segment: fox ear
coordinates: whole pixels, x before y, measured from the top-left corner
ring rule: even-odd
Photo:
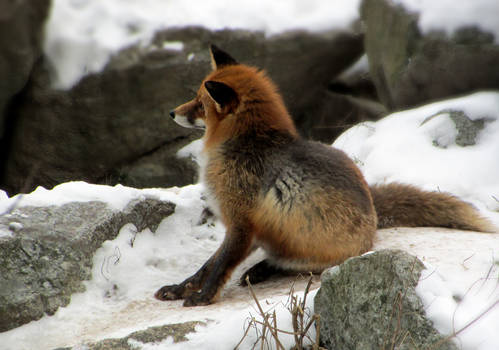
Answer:
[[[211,61],[211,65],[213,70],[215,70],[224,66],[235,65],[239,64],[236,60],[227,53],[223,51],[216,46],[212,44],[211,46],[210,44]]]
[[[204,85],[209,94],[214,101],[222,108],[228,105],[233,104],[237,104],[238,98],[236,92],[232,88],[225,84],[221,82],[213,81],[206,81]]]

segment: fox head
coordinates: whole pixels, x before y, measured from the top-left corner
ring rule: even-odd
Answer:
[[[281,130],[296,135],[296,129],[273,82],[266,76],[264,72],[256,68],[240,64],[227,53],[212,44],[210,50],[212,71],[203,81],[194,99],[179,106],[170,112],[171,117],[180,125],[185,127],[206,128],[205,138],[207,142],[218,140],[219,142],[242,133],[251,129],[260,130],[268,128]]]

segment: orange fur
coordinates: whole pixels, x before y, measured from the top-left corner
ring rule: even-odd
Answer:
[[[259,71],[255,68],[241,65],[237,65],[222,68],[213,72],[206,77],[198,93],[199,99],[205,107],[206,134],[204,138],[205,142],[205,149],[209,149],[223,143],[229,138],[233,138],[249,129],[254,124],[263,128],[267,127],[278,130],[284,130],[296,136],[298,135],[294,124],[285,107],[281,97],[277,92],[277,88],[265,75],[263,71]],[[207,81],[222,81],[233,88],[240,97],[239,105],[217,110],[217,104],[210,98],[203,84]]]
[[[217,251],[198,272],[178,285],[165,286],[156,293],[157,299],[166,300],[184,298],[187,306],[208,304],[214,301],[233,270],[255,247],[259,246],[266,250],[270,262],[258,264],[246,274],[260,273],[273,268],[298,271],[319,271],[329,266],[340,263],[349,257],[364,253],[371,248],[378,221],[381,228],[392,223],[404,225],[437,225],[457,228],[485,230],[491,227],[471,206],[448,195],[428,193],[411,187],[398,184],[369,188],[359,169],[342,151],[300,138],[275,86],[263,71],[239,64],[230,56],[214,46],[211,51],[213,71],[203,81],[196,97],[191,101],[178,107],[171,114],[181,125],[198,127],[205,124],[204,146],[205,164],[202,170],[202,175],[207,191],[227,229],[224,241]]]

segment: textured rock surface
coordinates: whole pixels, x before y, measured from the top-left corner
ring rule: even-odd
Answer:
[[[50,88],[50,68],[43,62],[38,65],[30,84],[13,110],[16,122],[12,129],[12,142],[7,150],[9,157],[1,186],[10,193],[26,192],[39,185],[49,188],[59,183],[74,179],[107,184],[118,183],[138,187],[185,185],[196,181],[196,166],[189,160],[176,160],[176,151],[192,140],[201,136],[201,132],[181,127],[172,122],[168,114],[172,108],[193,98],[203,77],[210,71],[209,43],[215,43],[228,51],[241,62],[265,68],[278,85],[299,126],[313,124],[317,104],[321,104],[328,84],[333,78],[357,60],[363,54],[363,38],[356,30],[341,32],[334,31],[317,34],[293,32],[267,38],[261,32],[235,31],[210,31],[200,28],[183,28],[160,32],[149,46],[131,47],[113,57],[103,72],[86,76],[68,92]],[[181,41],[184,45],[181,51],[164,49],[164,41]],[[330,119],[344,120],[342,114],[336,111]]]
[[[0,47],[2,48],[0,52],[0,138],[4,133],[4,112],[10,98],[19,92],[28,81],[32,68],[35,62],[41,55],[41,40],[42,26],[49,10],[50,0],[42,0],[36,1],[20,0],[18,1],[2,1],[0,4]]]
[[[418,16],[387,0],[364,0],[361,9],[361,16],[366,28],[365,46],[369,59],[371,76],[376,85],[380,99],[389,110],[397,110],[427,102],[476,91],[499,88],[499,47],[494,40],[494,36],[475,27],[464,27],[457,30],[450,37],[441,32],[422,33],[418,27]]]
[[[477,137],[486,126],[488,122],[496,120],[486,116],[479,119],[473,120],[467,116],[465,112],[461,110],[449,109],[445,109],[425,119],[422,124],[423,125],[429,122],[444,122],[448,118],[453,123],[456,130],[456,136],[450,139],[448,134],[442,139],[437,138],[440,135],[436,135],[432,142],[435,147],[445,148],[451,144],[456,144],[462,147],[471,146],[476,144]]]
[[[351,258],[342,264],[325,271],[321,277],[322,285],[315,298],[315,312],[321,315],[321,342],[329,349],[382,349],[386,348],[409,349],[418,349],[429,348],[443,339],[425,316],[423,305],[414,290],[424,265],[416,258],[402,251],[394,250],[383,250],[364,256]],[[437,349],[458,349],[453,343],[447,341],[440,344]]]
[[[0,289],[0,332],[17,327],[27,322],[41,318],[45,313],[52,314],[60,307],[68,304],[72,293],[83,290],[82,281],[91,278],[92,258],[94,253],[104,241],[115,238],[124,224],[133,223],[140,232],[147,227],[155,231],[161,220],[174,212],[175,204],[149,198],[133,201],[122,211],[114,211],[101,202],[75,202],[60,206],[42,207],[20,207],[0,217],[0,229],[5,232],[11,230],[11,235],[0,237],[0,274],[1,278]]]
[[[142,331],[135,332],[123,338],[111,339],[106,339],[98,342],[75,346],[76,347],[59,348],[54,350],[78,350],[83,348],[90,350],[130,350],[137,349],[136,345],[151,344],[163,341],[169,337],[172,337],[174,343],[182,342],[188,340],[185,336],[189,333],[195,332],[195,326],[203,324],[202,322],[192,321],[183,323],[152,327]]]
[[[11,105],[15,103],[17,95],[23,90],[29,79],[34,64],[41,57],[42,27],[49,12],[50,0],[31,1],[27,0],[17,0],[15,1],[0,1],[0,128],[0,173],[0,177],[4,170],[8,147],[11,141],[12,125],[15,121],[14,116],[10,113]]]

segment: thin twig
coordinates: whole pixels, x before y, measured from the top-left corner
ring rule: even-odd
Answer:
[[[318,350],[320,348],[319,343],[320,345],[320,335],[321,317],[319,314],[315,314],[314,317],[315,317],[316,329],[316,337],[314,346],[314,350]]]
[[[278,329],[277,326],[277,319],[275,309],[273,312],[274,329]],[[275,334],[275,339],[276,345],[276,349],[279,349],[280,341],[278,340],[278,336],[276,331]]]
[[[282,349],[284,350],[284,346],[282,345],[278,339],[277,332],[268,322],[268,317],[267,319],[266,314],[260,304],[251,284],[249,280],[249,276],[246,276],[246,282],[251,294],[257,305],[259,311],[261,315],[265,322],[264,326],[269,328],[278,345],[278,349]],[[263,337],[265,338],[265,333],[264,331]],[[256,319],[255,322],[257,322]],[[265,331],[265,327],[264,330]]]
[[[450,340],[455,337],[468,328],[489,312],[495,307],[499,304],[499,299],[498,299],[490,306],[476,317],[469,322],[457,331],[453,332],[452,334],[445,338],[432,345],[433,346],[428,349],[430,350],[438,348],[440,345]]]
[[[252,321],[250,321],[247,326],[245,332],[243,336],[239,342],[235,347],[234,350],[237,350],[242,343],[243,341],[247,336],[249,332],[250,326],[251,328]]]

